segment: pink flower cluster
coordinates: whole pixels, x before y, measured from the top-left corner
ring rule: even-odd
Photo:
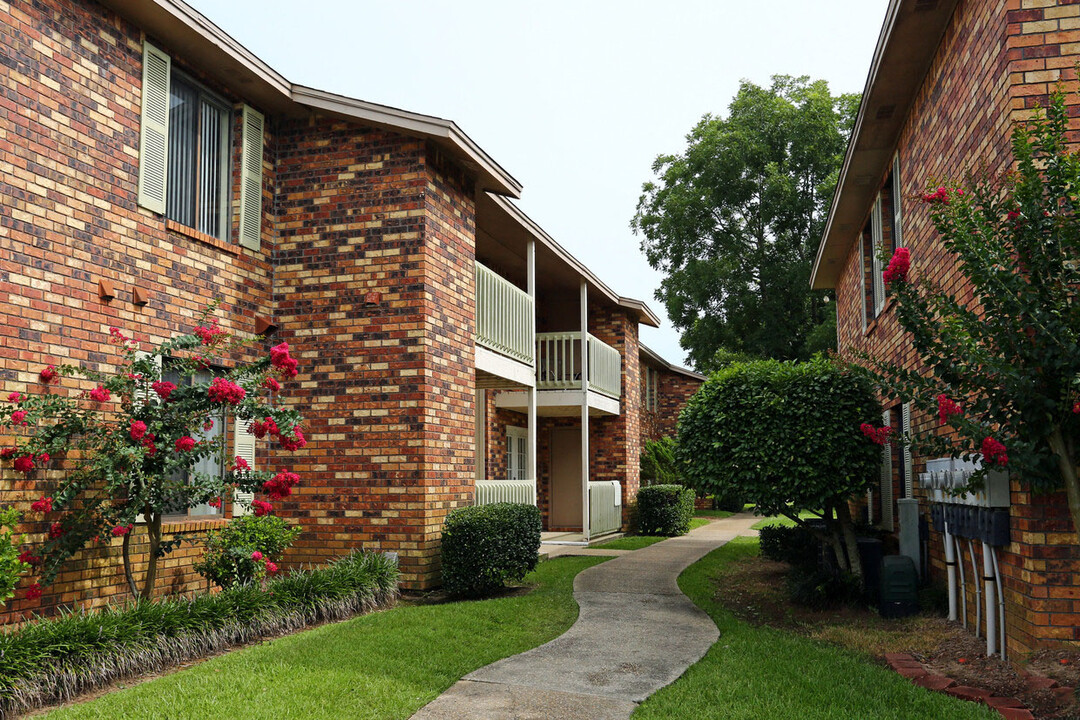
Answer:
[[[146,450],[147,456],[153,457],[156,453],[157,449],[155,443],[156,437],[154,433],[147,433],[143,436],[141,444]]]
[[[116,526],[111,529],[111,534],[116,537],[121,537],[126,535],[131,532],[133,528],[133,524],[129,524],[125,526]]]
[[[163,402],[169,402],[171,393],[178,388],[174,383],[165,381],[156,381],[151,384],[151,387]]]
[[[267,573],[272,575],[278,573],[278,566],[263,555],[264,554],[257,550],[251,553],[251,559],[256,562],[264,562]]]
[[[89,392],[89,397],[96,402],[106,402],[110,400],[111,395],[109,390],[99,384],[98,386]]]
[[[907,281],[908,273],[910,269],[910,253],[908,249],[902,247],[896,249],[886,269],[883,273],[883,278],[886,283]]]
[[[213,379],[208,390],[208,395],[211,402],[235,405],[241,402],[246,397],[246,391],[239,385],[221,377],[218,377]]]
[[[210,327],[200,326],[196,327],[193,332],[199,337],[204,345],[210,346],[216,343],[218,339],[228,334],[219,327],[215,319]]]
[[[42,589],[39,583],[34,582],[28,587],[25,595],[26,599],[39,599],[42,595]]]
[[[235,456],[234,461],[233,467],[234,471],[249,471],[251,468],[249,464],[246,459],[240,456]]]
[[[31,504],[31,511],[46,513],[53,511],[53,501],[52,497],[43,497]]]
[[[981,453],[984,460],[988,463],[1003,466],[1007,464],[1008,458],[1005,447],[1002,443],[991,437],[986,437],[981,444]]]
[[[299,482],[299,475],[288,471],[282,470],[271,479],[264,482],[263,489],[272,499],[279,500],[289,496],[292,492],[292,488]]]
[[[922,195],[922,202],[930,204],[941,204],[948,205],[951,200],[948,189],[944,187],[939,187],[935,192]],[[955,191],[957,196],[963,196],[964,192],[961,188]]]
[[[11,392],[7,397],[7,401],[11,403],[17,403],[21,401],[23,397],[20,393],[16,392]]]
[[[58,378],[58,373],[53,365],[49,365],[40,371],[39,376],[40,382],[44,384],[49,384]]]
[[[28,425],[29,423],[25,419],[28,411],[22,410],[18,410],[11,413],[11,423],[13,426]]]
[[[278,435],[280,431],[276,423],[272,417],[267,417],[262,421],[253,421],[248,428],[249,432],[259,439],[264,438],[268,433],[272,435]]]
[[[868,423],[862,423],[860,426],[861,433],[877,445],[884,445],[888,442],[893,430],[892,428],[887,426],[881,427],[876,427]]]
[[[287,342],[282,343],[273,347],[270,352],[271,361],[271,365],[280,372],[283,377],[290,378],[297,376],[297,361],[289,356],[289,346]]]
[[[193,437],[187,436],[182,436],[175,441],[175,450],[178,452],[187,452],[193,450],[197,444]]]
[[[29,549],[19,554],[17,558],[19,561],[31,565],[36,565],[41,562],[41,558],[33,554]]]
[[[132,440],[139,441],[146,435],[147,430],[147,426],[145,422],[139,420],[135,420],[130,423],[129,434]]]
[[[268,376],[263,383],[263,387],[272,391],[279,391],[281,387],[280,383],[274,377]]]
[[[937,397],[939,422],[942,426],[946,424],[950,416],[960,414],[962,411],[960,405],[951,399],[945,394],[939,394]]]
[[[295,451],[301,449],[306,446],[307,442],[300,428],[297,425],[294,429],[293,437],[289,437],[283,434],[278,435],[279,443],[283,449],[290,451]]]
[[[268,502],[257,500],[253,500],[251,503],[252,510],[255,516],[260,517],[270,514],[272,510],[272,504]]]
[[[32,471],[34,467],[34,459],[32,455],[27,455],[16,458],[13,465],[15,470],[18,472],[28,473]]]

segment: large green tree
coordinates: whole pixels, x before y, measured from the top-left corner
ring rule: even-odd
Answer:
[[[687,148],[680,154],[659,156],[652,167],[656,179],[644,185],[632,226],[651,265],[666,275],[656,296],[681,334],[681,343],[695,367],[707,368],[717,349],[779,359],[803,358],[835,344],[834,309],[826,294],[809,290],[809,273],[859,99],[857,95],[832,96],[826,82],[775,75],[769,88],[743,81],[725,119],[706,114],[688,136]]]

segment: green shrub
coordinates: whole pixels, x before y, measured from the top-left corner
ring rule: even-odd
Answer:
[[[271,515],[260,516],[248,515],[232,519],[227,527],[208,533],[206,540],[206,550],[202,560],[195,564],[194,569],[209,581],[225,588],[237,584],[244,584],[265,576],[265,561],[276,562],[301,532],[300,527],[290,526],[284,519]],[[251,557],[256,550],[262,554],[262,560],[256,561]]]
[[[509,503],[496,503],[487,505],[460,508],[450,513],[445,521],[442,540],[442,576],[445,590],[452,595],[475,597],[490,594],[502,588],[506,582],[519,580],[536,567],[540,545],[541,517],[539,509],[532,505]]]
[[[14,533],[15,528],[21,519],[21,513],[14,507],[10,506],[0,511],[0,607],[15,595],[15,588],[22,576],[31,566],[21,558],[19,548],[22,538]]]
[[[154,601],[145,599],[96,610],[63,613],[56,617],[27,623],[18,629],[0,633],[0,716],[7,716],[43,704],[71,699],[78,693],[126,676],[155,671],[265,636],[293,630],[309,624],[343,619],[396,598],[398,575],[397,562],[383,554],[354,553],[323,567],[300,571],[269,581],[264,588],[256,584],[235,585],[218,593],[191,597],[173,596]]]
[[[762,556],[780,562],[784,562],[797,567],[817,567],[821,548],[820,540],[812,535],[806,528],[798,526],[792,527],[777,525],[768,525],[759,529],[759,544]]]
[[[739,492],[735,491],[728,491],[721,495],[715,495],[713,503],[715,509],[731,512],[740,512],[744,509],[745,503],[743,495]]]
[[[693,516],[695,494],[693,490],[679,485],[668,484],[651,486],[640,489],[637,495],[638,528],[640,533],[646,535],[674,536],[686,534],[689,530],[690,523]]]
[[[683,484],[683,473],[681,464],[677,457],[677,444],[675,439],[669,436],[665,436],[657,440],[647,440],[642,449],[640,457],[640,474],[643,487],[657,484]]]

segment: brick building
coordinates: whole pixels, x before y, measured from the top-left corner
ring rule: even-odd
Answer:
[[[679,415],[692,395],[698,390],[707,378],[702,374],[670,363],[646,346],[641,345],[639,365],[644,369],[641,373],[643,414],[641,422],[641,442],[676,435]]]
[[[981,159],[991,171],[1008,170],[1011,124],[1045,103],[1054,83],[1064,79],[1072,89],[1080,48],[1080,5],[1066,0],[892,0],[887,13],[813,273],[814,288],[836,288],[840,352],[863,351],[910,368],[918,367],[915,353],[899,328],[891,299],[883,283],[876,248],[908,247],[921,277],[962,298],[965,281],[935,235],[927,208],[918,199],[930,184],[946,178],[959,179]],[[1003,587],[1007,651],[1020,653],[1058,641],[1080,641],[1080,585],[1080,550],[1062,495],[1034,496],[1014,476],[1001,504],[1008,507],[1009,542],[996,548]],[[931,479],[942,465],[893,447],[884,454],[881,481],[863,511],[880,526],[917,538],[917,518],[931,515]],[[937,420],[887,397],[885,421],[899,431],[937,428]],[[958,562],[968,570],[967,594],[959,602],[961,614],[977,618],[971,574],[992,546],[960,542]],[[947,576],[944,522],[936,518],[927,544],[931,576],[942,582]]]
[[[282,458],[260,443],[253,458],[257,468],[288,464],[303,480],[279,511],[305,528],[288,560],[317,563],[352,548],[397,551],[405,584],[418,589],[437,583],[440,527],[450,509],[520,491],[518,486],[481,488],[491,476],[534,485],[529,498],[544,505],[599,493],[592,510],[617,525],[637,489],[640,417],[638,324],[659,322],[643,303],[616,295],[514,206],[522,186],[452,122],[292,84],[180,0],[48,0],[0,5],[0,391],[36,391],[37,371],[46,363],[81,363],[107,371],[118,358],[103,340],[113,325],[150,344],[187,331],[210,298],[221,298],[218,319],[227,330],[271,344],[288,341],[302,369],[285,398],[303,409],[309,445]],[[81,552],[39,602],[16,597],[7,617],[71,602],[99,603],[125,593],[116,543]],[[167,556],[159,585],[165,592],[206,587],[191,568],[198,542]],[[25,506],[50,486],[48,473],[25,476],[4,466],[0,503]],[[562,497],[550,492],[551,463],[571,458],[556,428],[579,427],[577,486],[568,480]],[[164,533],[193,537],[224,522],[234,509],[227,502],[220,512],[205,507],[168,521]],[[485,414],[514,422],[517,454],[511,462],[485,434]],[[42,538],[48,522],[35,513],[23,529],[30,543]],[[562,524],[585,533],[596,528],[585,513]],[[245,427],[226,428],[236,450],[250,441]]]

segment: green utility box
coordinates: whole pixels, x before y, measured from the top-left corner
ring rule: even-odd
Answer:
[[[883,558],[881,567],[879,605],[879,614],[885,618],[900,618],[916,614],[919,610],[918,591],[918,573],[911,558],[903,555],[891,555]]]

